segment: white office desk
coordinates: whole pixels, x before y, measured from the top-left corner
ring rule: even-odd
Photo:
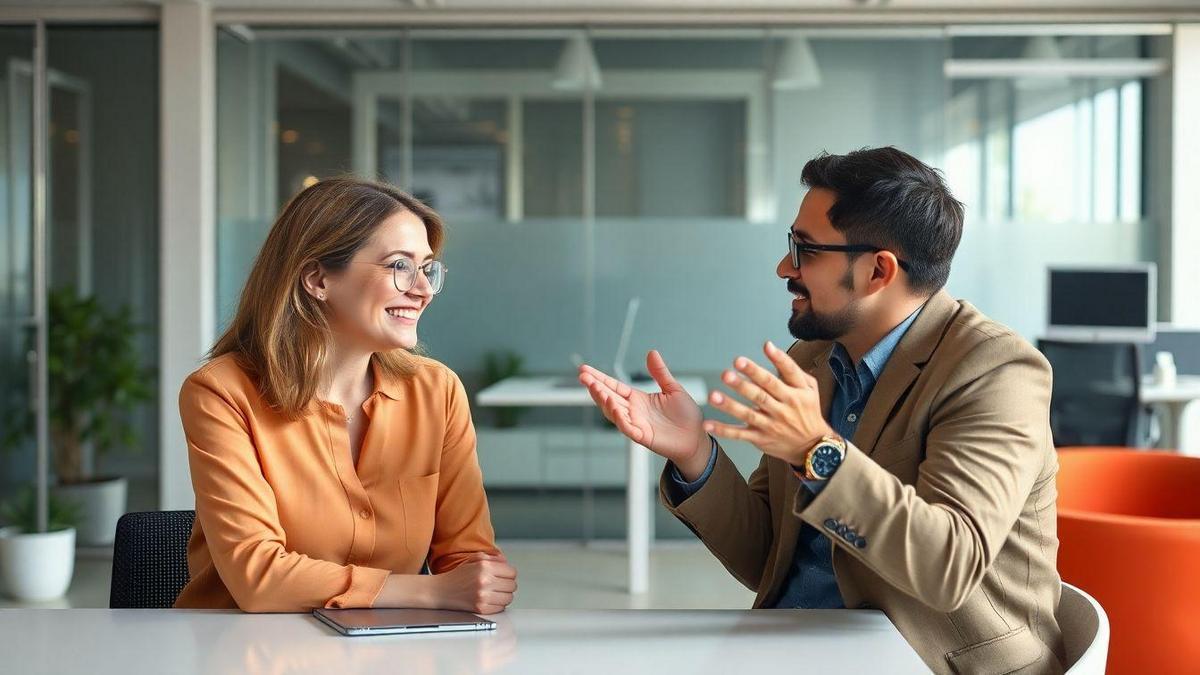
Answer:
[[[315,673],[321,675],[380,673],[418,675],[485,673],[536,675],[540,673],[686,675],[775,672],[782,669],[818,673],[928,673],[927,669],[882,612],[858,610],[657,611],[653,610],[513,610],[491,617],[500,627],[489,633],[353,637],[341,637],[307,614],[248,614],[220,611],[69,609],[0,609],[0,671],[25,675],[84,673],[91,675]]]
[[[645,593],[648,588],[649,566],[649,552],[653,516],[649,469],[649,451],[631,440],[628,448],[627,495],[627,537],[629,554],[629,593]],[[478,392],[476,396],[476,404],[482,406],[523,406],[582,407],[595,405],[588,392],[582,385],[561,386],[570,376],[509,377]],[[704,405],[708,390],[700,377],[682,377],[676,379],[697,403]],[[635,383],[633,386],[649,392],[657,392],[660,388],[652,381]]]
[[[1146,378],[1143,383],[1140,399],[1143,403],[1159,405],[1167,412],[1167,419],[1163,427],[1163,434],[1159,446],[1185,453],[1191,447],[1190,440],[1184,437],[1184,415],[1189,405],[1200,398],[1200,376],[1190,375],[1179,375],[1174,385],[1166,386],[1154,382],[1153,378]]]

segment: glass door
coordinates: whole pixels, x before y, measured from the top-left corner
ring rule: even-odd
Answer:
[[[42,125],[35,124],[33,63],[37,62],[35,51],[35,27],[0,27],[0,502],[10,502],[36,481],[39,485],[39,520],[44,527],[45,507],[45,433],[44,410],[39,411],[38,394],[39,370],[44,372],[44,345],[43,314],[46,270],[38,258],[44,258],[44,220],[38,230],[35,211],[36,176],[43,166],[35,166],[35,139]]]

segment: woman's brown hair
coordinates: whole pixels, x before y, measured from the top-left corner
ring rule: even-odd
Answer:
[[[210,353],[210,359],[231,353],[255,379],[267,403],[291,419],[302,415],[314,397],[325,370],[330,327],[318,300],[305,291],[302,281],[304,270],[315,261],[328,271],[342,271],[358,251],[371,239],[380,223],[397,212],[410,211],[424,223],[434,257],[441,253],[444,233],[441,217],[422,202],[390,185],[348,177],[321,180],[293,197],[273,224],[248,276],[235,316]],[[411,374],[414,361],[405,349],[374,353],[372,358],[385,376],[397,378]]]

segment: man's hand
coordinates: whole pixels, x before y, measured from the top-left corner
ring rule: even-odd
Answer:
[[[661,389],[661,393],[646,393],[586,365],[580,366],[579,379],[603,413],[624,435],[674,463],[686,480],[694,480],[700,476],[709,459],[711,443],[703,428],[703,416],[699,407],[671,374],[664,360],[656,350],[647,354],[647,370]]]
[[[802,465],[808,452],[822,436],[835,434],[823,417],[816,380],[805,372],[783,351],[768,341],[764,346],[764,352],[778,372],[778,377],[745,357],[736,358],[733,365],[737,372],[728,370],[722,373],[722,382],[753,404],[746,405],[717,391],[710,393],[709,401],[716,408],[744,422],[744,427],[705,420],[704,429],[717,436],[748,441],[766,454],[782,459],[792,465]]]

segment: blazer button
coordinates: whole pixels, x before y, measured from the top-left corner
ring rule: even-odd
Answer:
[[[364,509],[359,512],[360,517],[365,520],[370,518],[370,513],[368,510]]]
[[[867,545],[867,539],[861,536],[856,539],[853,542],[856,547],[861,549],[865,549]]]
[[[824,521],[824,527],[831,530],[835,530],[838,526],[838,522],[831,518],[829,518]]]

